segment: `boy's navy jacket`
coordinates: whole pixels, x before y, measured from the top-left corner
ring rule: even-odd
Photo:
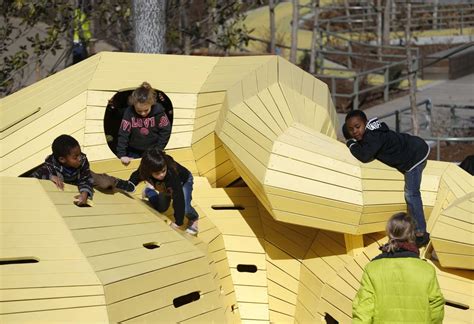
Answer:
[[[165,113],[163,106],[158,102],[151,107],[151,111],[147,117],[142,117],[136,113],[134,107],[132,106],[127,107],[124,113],[118,133],[117,154],[119,158],[127,155],[127,152],[130,150],[141,154],[147,149],[156,145],[161,150],[163,150],[168,142],[171,132],[171,124]]]
[[[419,137],[410,135],[405,133],[398,133],[390,130],[384,122],[379,122],[376,117],[367,122],[363,138],[359,141],[350,138],[346,143],[354,157],[364,163],[369,162],[375,159],[379,160],[387,165],[395,168],[403,173],[409,171],[427,159],[430,150],[428,145],[424,140]]]
[[[80,167],[76,169],[63,166],[60,162],[55,159],[53,155],[49,155],[45,160],[44,164],[34,171],[31,175],[31,177],[42,179],[49,179],[53,176],[56,176],[66,183],[78,186],[80,192],[87,192],[91,199],[93,196],[93,179],[91,174],[88,160],[85,154],[81,152],[81,163]]]
[[[167,172],[165,177],[163,181],[160,181],[152,177],[146,180],[154,186],[156,190],[169,196],[173,199],[173,207],[174,211],[175,219],[183,219],[185,212],[185,202],[183,190],[183,184],[187,182],[189,178],[190,171],[172,159],[172,157],[168,156],[170,161],[167,165]]]

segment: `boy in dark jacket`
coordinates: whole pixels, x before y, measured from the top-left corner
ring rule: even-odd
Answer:
[[[425,246],[429,241],[429,233],[426,232],[426,224],[420,190],[422,175],[430,149],[426,142],[422,139],[418,137],[403,133],[398,133],[390,130],[386,124],[374,118],[368,121],[365,113],[359,110],[353,110],[346,115],[343,133],[347,140],[346,144],[354,157],[364,163],[377,159],[387,165],[395,168],[403,174],[405,179],[405,199],[410,213],[416,221],[416,242],[418,246]]]
[[[79,206],[87,205],[87,198],[92,199],[94,193],[93,188],[94,186],[100,189],[117,189],[128,192],[135,192],[135,186],[130,182],[110,176],[106,174],[98,174],[90,171],[89,164],[86,155],[82,153],[79,143],[72,137],[68,135],[61,135],[53,141],[52,148],[53,154],[48,156],[45,160],[44,164],[34,171],[30,176],[40,179],[48,179],[54,182],[59,189],[63,190],[66,183],[78,186],[79,194],[76,198],[75,204]]]

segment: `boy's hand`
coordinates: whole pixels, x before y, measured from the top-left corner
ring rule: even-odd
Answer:
[[[123,165],[128,166],[130,163],[132,159],[132,158],[125,156],[123,157],[120,158],[120,159]]]
[[[78,205],[76,206],[81,206],[86,205],[88,196],[88,193],[84,191],[85,192],[82,192],[78,195],[75,196],[75,199],[74,204]]]
[[[50,179],[54,184],[55,182],[56,187],[59,189],[64,190],[64,182],[57,176],[51,176]]]

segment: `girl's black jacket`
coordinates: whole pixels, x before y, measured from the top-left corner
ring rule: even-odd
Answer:
[[[136,113],[134,107],[132,106],[127,107],[124,113],[118,133],[117,154],[119,158],[127,155],[130,150],[141,154],[147,149],[156,145],[161,150],[163,150],[167,144],[171,134],[171,124],[167,116],[163,107],[160,103],[156,103],[151,107],[151,111],[147,117],[142,117]]]
[[[168,196],[173,199],[173,207],[174,211],[175,219],[183,219],[185,212],[185,202],[183,190],[183,186],[188,180],[190,175],[190,171],[175,161],[170,157],[168,157],[167,162],[167,172],[165,177],[163,181],[159,181],[152,177],[146,180],[154,186],[157,191],[164,193]]]
[[[376,117],[367,122],[364,134],[362,140],[358,141],[354,139],[349,139],[346,143],[354,157],[365,163],[376,159],[387,165],[395,168],[402,173],[408,172],[426,160],[430,151],[428,144],[424,140],[419,137],[410,135],[405,133],[398,133],[390,130],[384,122],[379,122]]]

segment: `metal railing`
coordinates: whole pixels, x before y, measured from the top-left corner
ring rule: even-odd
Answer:
[[[470,142],[474,143],[474,137],[421,137],[426,141],[436,141],[436,158],[439,162],[441,156],[441,152],[440,145],[441,142]]]
[[[420,31],[434,29],[453,28],[459,30],[461,36],[465,33],[463,29],[474,26],[474,4],[472,3],[430,4],[413,4],[411,21],[412,29]],[[381,19],[382,14],[384,10],[384,6],[377,8],[367,2],[367,5],[347,6],[324,6],[319,9],[323,12],[328,11],[341,13],[341,15],[325,19],[320,19],[320,25],[330,31],[336,31],[340,33],[348,33],[353,35],[355,33],[377,33],[377,27],[376,21]],[[390,32],[403,32],[407,19],[405,13],[404,4],[400,3],[391,10],[390,15],[393,22],[390,27]],[[302,18],[302,20],[309,20],[312,18]]]
[[[400,115],[405,112],[411,110],[410,106],[404,108],[395,110],[395,111],[378,117],[379,121],[380,120],[394,116],[395,116],[395,130],[398,132],[402,131],[401,130],[401,120]],[[424,105],[426,110],[427,110],[427,113],[431,115],[431,111],[433,106],[432,103],[431,99],[428,99],[421,101],[416,104],[417,107],[422,106]],[[406,130],[410,132],[411,129]]]

